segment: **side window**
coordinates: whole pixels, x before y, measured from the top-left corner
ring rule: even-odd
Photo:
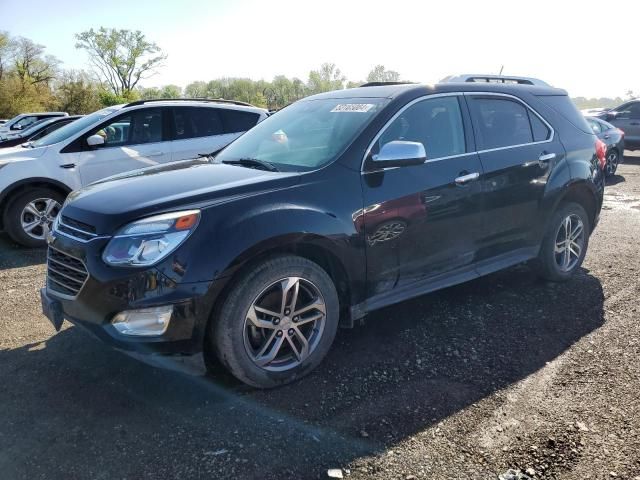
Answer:
[[[458,98],[454,96],[438,97],[421,101],[408,108],[387,127],[374,146],[372,153],[377,153],[384,144],[396,140],[419,142],[424,145],[428,159],[433,159],[461,154],[466,152],[463,122]]]
[[[218,109],[212,108],[184,107],[180,108],[174,108],[173,112],[175,136],[176,140],[210,136],[223,134],[224,131]]]
[[[596,121],[592,119],[587,119],[587,121],[595,134],[597,134],[601,133],[601,128],[599,122]]]
[[[506,99],[470,97],[470,104],[476,130],[477,143],[482,150],[525,144],[533,142],[533,136],[527,110],[521,103]]]
[[[528,110],[529,119],[530,121],[533,134],[533,138],[535,142],[538,142],[548,140],[551,134],[549,127],[534,113],[532,111]]]
[[[635,102],[624,105],[615,110],[619,113],[616,117],[618,119],[640,119],[640,102]]]
[[[12,128],[13,129],[17,129],[17,127],[21,127],[22,130],[27,129],[25,128],[29,126],[37,121],[37,117],[33,116],[29,116],[23,118],[15,124]]]
[[[247,131],[257,124],[259,118],[259,114],[248,112],[228,109],[226,110],[221,110],[220,112],[223,120],[225,133],[234,133]]]
[[[159,142],[163,141],[162,113],[162,109],[157,108],[153,109],[143,109],[135,111],[122,115],[99,127],[86,136],[99,135],[103,137],[105,141],[101,148],[115,147],[141,144]]]

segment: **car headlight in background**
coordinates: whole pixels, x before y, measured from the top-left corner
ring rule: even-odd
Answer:
[[[200,217],[200,210],[190,210],[159,215],[142,219],[129,224],[119,230],[106,247],[102,258],[107,264],[115,266],[150,266],[160,261],[172,252],[185,241],[198,225]]]

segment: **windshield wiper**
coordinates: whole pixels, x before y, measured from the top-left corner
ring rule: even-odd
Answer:
[[[221,163],[233,165],[238,165],[247,167],[252,168],[261,169],[273,172],[278,172],[279,170],[272,163],[265,161],[257,159],[251,158],[242,158],[235,160],[223,160]]]

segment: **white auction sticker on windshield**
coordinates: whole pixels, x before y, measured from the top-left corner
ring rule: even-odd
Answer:
[[[376,105],[372,104],[357,104],[339,104],[334,107],[330,112],[359,112],[363,113],[367,112],[372,109]]]

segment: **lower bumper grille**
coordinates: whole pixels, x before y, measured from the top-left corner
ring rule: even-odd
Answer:
[[[89,276],[83,261],[78,259],[49,246],[47,260],[47,288],[52,291],[66,296],[73,297],[77,296]]]

